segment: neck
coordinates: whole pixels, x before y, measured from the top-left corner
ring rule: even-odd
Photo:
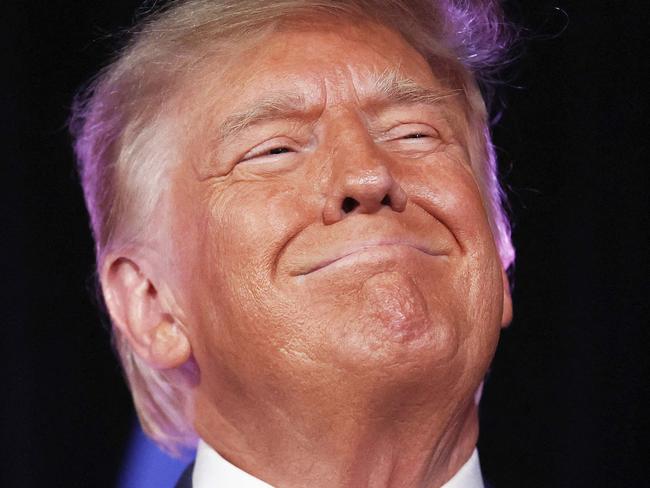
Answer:
[[[466,401],[463,409],[455,400],[433,406],[417,402],[403,403],[382,402],[381,408],[350,408],[349,403],[342,408],[313,409],[302,415],[290,414],[266,404],[251,411],[226,408],[227,398],[220,401],[219,408],[199,398],[197,404],[197,431],[201,437],[231,463],[274,486],[298,487],[302,486],[317,487],[438,487],[450,479],[471,456],[478,437],[478,421],[477,408],[472,398]],[[223,411],[238,413],[224,416]],[[401,398],[413,398],[405,394]]]

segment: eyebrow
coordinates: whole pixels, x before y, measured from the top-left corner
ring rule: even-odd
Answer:
[[[252,103],[250,107],[232,114],[226,118],[220,127],[219,136],[221,140],[232,137],[251,126],[268,120],[272,120],[295,117],[308,111],[308,109],[305,99],[301,96],[294,93],[282,92],[273,92]]]
[[[435,105],[450,97],[457,95],[463,91],[459,89],[447,90],[424,87],[412,79],[402,76],[397,69],[387,69],[381,73],[371,76],[369,94],[362,102],[363,106],[373,109],[381,108],[389,105],[420,104]],[[221,141],[232,137],[252,126],[266,121],[284,119],[297,118],[312,110],[308,105],[304,97],[292,92],[272,92],[252,103],[249,107],[228,116],[219,128],[219,137]]]
[[[381,73],[371,77],[371,86],[369,100],[370,105],[379,106],[383,106],[393,104],[426,104],[435,105],[450,97],[455,96],[463,92],[459,89],[446,89],[425,87],[412,79],[404,76],[399,71],[399,67],[386,69]]]

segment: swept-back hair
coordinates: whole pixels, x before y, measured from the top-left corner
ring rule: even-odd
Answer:
[[[179,160],[179,148],[173,145],[169,117],[162,117],[193,67],[210,56],[225,55],[238,42],[253,38],[265,29],[271,30],[285,19],[327,15],[339,19],[366,19],[397,31],[434,67],[442,61],[455,67],[466,98],[471,130],[470,159],[504,269],[509,268],[514,259],[508,219],[503,209],[504,198],[498,179],[495,155],[491,141],[487,108],[498,68],[504,63],[512,37],[496,0],[176,0],[151,10],[129,33],[129,40],[116,56],[75,99],[70,124],[78,166],[96,245],[97,269],[101,268],[108,253],[127,245],[137,244],[148,233],[152,213],[166,185],[166,171]],[[143,428],[160,446],[173,453],[195,441],[189,387],[175,380],[172,372],[153,369],[137,356],[117,329],[113,327],[115,345],[121,360]]]

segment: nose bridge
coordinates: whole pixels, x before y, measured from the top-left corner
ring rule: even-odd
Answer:
[[[358,119],[339,124],[335,128],[333,154],[333,174],[338,184],[344,184],[357,185],[365,183],[371,186],[381,183],[385,183],[384,178],[390,174],[388,166],[389,162],[376,145],[362,120]],[[372,191],[371,187],[365,189]]]
[[[386,206],[396,211],[403,211],[406,205],[406,194],[394,177],[394,162],[377,147],[364,122],[360,117],[349,114],[331,125],[329,132],[331,148],[331,180],[323,215],[326,224],[334,223],[354,213],[374,213]]]

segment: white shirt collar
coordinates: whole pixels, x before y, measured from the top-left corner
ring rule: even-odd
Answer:
[[[270,485],[247,473],[229,462],[222,457],[203,440],[199,440],[192,478],[193,488],[272,488]],[[469,459],[451,479],[440,488],[484,488],[480,467],[478,453],[475,448]]]
[[[476,447],[468,460],[451,479],[440,488],[484,488],[483,478],[481,472],[479,458]]]
[[[264,482],[235,466],[222,457],[210,446],[200,438],[197,448],[197,452],[192,477],[192,482],[193,488],[272,488],[271,485]]]

